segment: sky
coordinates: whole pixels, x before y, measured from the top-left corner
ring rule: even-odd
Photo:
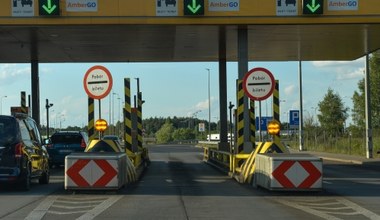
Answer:
[[[50,127],[83,126],[87,124],[87,95],[83,87],[84,76],[88,69],[96,65],[101,65],[105,67],[111,72],[113,79],[113,86],[110,95],[101,100],[102,117],[112,123],[122,119],[122,108],[124,100],[124,78],[131,78],[131,96],[137,95],[137,78],[139,78],[140,88],[144,101],[142,113],[143,119],[153,117],[195,117],[201,119],[208,120],[209,116],[208,101],[208,69],[210,69],[210,103],[211,121],[215,122],[219,120],[219,95],[218,62],[205,62],[167,63],[65,63],[39,64],[41,125],[46,125],[46,98],[54,105],[49,109]],[[351,98],[354,92],[358,90],[358,81],[364,78],[365,62],[364,57],[353,61],[326,61],[302,62],[302,83],[304,116],[316,117],[318,103],[323,100],[328,88],[339,94],[345,106],[352,109],[352,102]],[[249,69],[260,67],[267,68],[280,83],[280,121],[288,122],[289,110],[299,110],[300,103],[299,86],[299,62],[249,62]],[[31,64],[0,64],[0,114],[10,114],[10,106],[20,106],[20,91],[25,91],[27,95],[31,95]],[[236,62],[228,62],[227,67],[227,102],[231,101],[236,107],[236,81],[238,77],[238,67]],[[272,98],[262,101],[262,116],[272,116]],[[99,102],[95,101],[95,119],[98,119]],[[350,116],[347,125],[352,121]],[[133,108],[133,97],[131,101]]]

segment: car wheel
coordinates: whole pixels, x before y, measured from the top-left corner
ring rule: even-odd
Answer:
[[[49,167],[50,166],[46,165],[44,171],[39,179],[39,184],[48,184],[50,179],[50,172]]]
[[[25,190],[26,191],[30,190],[31,184],[31,176],[30,165],[27,165],[24,175],[21,182],[20,181],[20,186],[21,190]]]

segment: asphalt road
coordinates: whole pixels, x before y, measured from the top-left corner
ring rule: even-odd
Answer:
[[[202,150],[193,146],[158,145],[150,147],[150,156],[152,163],[138,182],[116,191],[100,192],[68,192],[64,190],[63,168],[53,170],[50,185],[40,185],[36,182],[32,185],[32,189],[27,192],[21,192],[14,189],[10,186],[1,186],[0,191],[0,219],[6,219],[111,219],[210,219],[306,219],[310,220],[330,219],[334,220],[345,219],[380,219],[380,171],[375,167],[366,167],[339,162],[332,162],[324,160],[324,190],[320,192],[272,192],[262,189],[240,184],[211,166],[202,162]]]

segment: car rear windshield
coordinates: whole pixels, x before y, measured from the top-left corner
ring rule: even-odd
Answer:
[[[82,140],[82,136],[78,134],[59,134],[57,135],[53,135],[51,138],[51,140],[53,144],[60,143],[78,143],[80,144]]]
[[[17,123],[15,119],[11,117],[0,117],[0,145],[5,145],[10,144],[16,142],[19,137],[18,136],[17,128],[16,123]]]

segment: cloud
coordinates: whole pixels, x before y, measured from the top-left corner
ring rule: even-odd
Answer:
[[[363,66],[363,68],[359,68],[352,71],[344,72],[343,70],[338,72],[337,77],[338,80],[353,79],[359,78],[363,78],[364,77],[364,73],[365,69]]]
[[[329,73],[337,75],[336,76],[336,80],[344,80],[359,79],[363,77],[364,65],[364,60],[365,59],[361,58],[353,61],[315,61],[311,62],[313,66],[323,70],[325,73]]]
[[[316,67],[322,68],[326,67],[327,68],[329,67],[334,68],[341,67],[352,68],[356,68],[363,67],[364,65],[364,58],[359,58],[359,59],[352,61],[314,61],[310,62]]]
[[[20,68],[20,65],[12,64],[2,64],[4,65],[0,65],[0,85],[9,85],[22,80],[29,80],[30,78],[30,74],[31,72],[30,67],[25,66]]]
[[[292,85],[288,86],[284,89],[284,91],[287,96],[291,95],[295,95],[294,94],[296,87],[293,83]]]
[[[195,109],[200,110],[204,110],[208,109],[209,105],[209,103],[208,105],[209,101],[208,99],[204,101],[202,101],[200,102],[195,105]],[[216,101],[216,98],[214,97],[210,97],[210,101],[211,105]]]

